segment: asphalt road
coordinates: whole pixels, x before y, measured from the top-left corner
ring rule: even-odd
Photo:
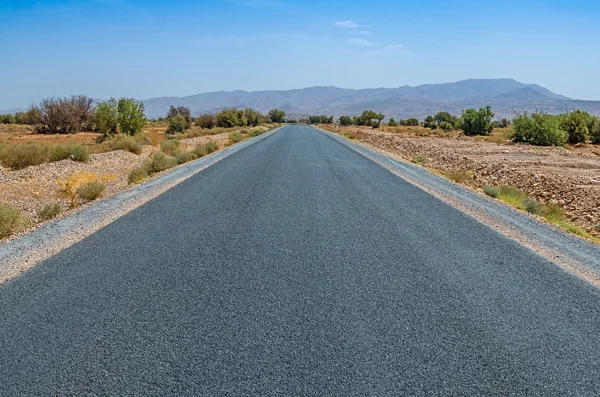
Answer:
[[[293,126],[230,156],[12,281],[0,286],[0,395],[292,395],[429,395],[495,395],[600,396],[600,293],[592,286],[406,182],[348,148],[306,126]]]

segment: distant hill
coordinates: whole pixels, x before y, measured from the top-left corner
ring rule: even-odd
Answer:
[[[368,109],[384,113],[387,119],[391,117],[398,119],[412,117],[422,118],[440,111],[447,111],[458,116],[465,109],[491,105],[498,118],[512,118],[516,112],[527,111],[545,111],[551,113],[558,113],[575,109],[580,109],[600,116],[600,101],[575,100],[552,92],[545,88],[535,84],[524,84],[512,79],[471,79],[452,83],[419,85],[415,87],[381,88],[356,90],[333,87],[314,87],[281,91],[225,91],[206,93],[183,97],[160,97],[144,100],[147,117],[156,118],[166,115],[170,105],[189,107],[194,116],[204,113],[214,113],[224,108],[231,107],[241,108],[250,107],[265,113],[274,108],[282,109],[288,114],[288,118],[300,119],[312,115],[324,114],[338,117],[342,115],[358,115]]]
[[[414,87],[384,88],[354,90],[334,87],[315,87],[282,91],[257,91],[253,92],[241,91],[204,93],[185,97],[163,97],[144,100],[148,117],[159,117],[165,115],[170,105],[190,107],[193,115],[210,112],[214,112],[227,107],[251,107],[264,113],[274,108],[283,109],[290,117],[301,118],[309,115],[322,114],[338,116],[345,115],[359,115],[365,108],[384,113],[387,117],[402,118],[414,117],[423,118],[439,111],[448,111],[454,114],[460,114],[463,109],[488,105],[492,106],[497,118],[512,118],[515,112],[526,111],[542,111],[557,113],[578,108],[600,116],[600,101],[590,101],[576,100],[554,93],[547,89],[535,84],[524,84],[512,79],[472,79],[452,83],[423,85]]]

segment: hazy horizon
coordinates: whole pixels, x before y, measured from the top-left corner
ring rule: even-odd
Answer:
[[[430,0],[417,3],[405,1],[331,1],[326,4],[316,1],[252,0],[173,1],[103,0],[73,1],[21,1],[7,0],[0,7],[0,36],[4,49],[0,57],[3,67],[1,76],[0,109],[25,108],[43,98],[83,94],[100,99],[123,96],[144,99],[167,96],[179,97],[218,91],[258,91],[299,89],[317,86],[332,86],[351,89],[388,88],[446,83],[478,78],[510,78],[526,84],[537,84],[559,94],[576,99],[599,100],[600,84],[596,78],[595,66],[600,60],[599,44],[600,28],[595,22],[600,14],[600,4],[587,0],[518,2],[513,0],[485,4],[468,0],[452,1]]]

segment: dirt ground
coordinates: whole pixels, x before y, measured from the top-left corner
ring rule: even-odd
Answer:
[[[515,144],[508,141],[503,130],[498,130],[490,137],[465,137],[456,132],[452,133],[431,130],[420,127],[402,127],[392,128],[386,127],[382,130],[354,127],[324,126],[328,130],[338,133],[380,149],[397,154],[406,160],[421,164],[429,169],[442,174],[451,171],[464,171],[470,177],[466,183],[472,187],[480,189],[487,185],[498,186],[507,185],[519,188],[542,202],[560,204],[571,221],[583,227],[590,233],[600,237],[600,145],[578,145],[574,147],[538,147],[525,144]]]

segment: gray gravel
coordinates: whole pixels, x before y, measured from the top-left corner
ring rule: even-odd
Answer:
[[[286,128],[208,168],[0,287],[0,395],[315,395],[412,395],[577,395],[600,395],[600,293],[596,288],[395,175],[347,147],[307,126]]]

